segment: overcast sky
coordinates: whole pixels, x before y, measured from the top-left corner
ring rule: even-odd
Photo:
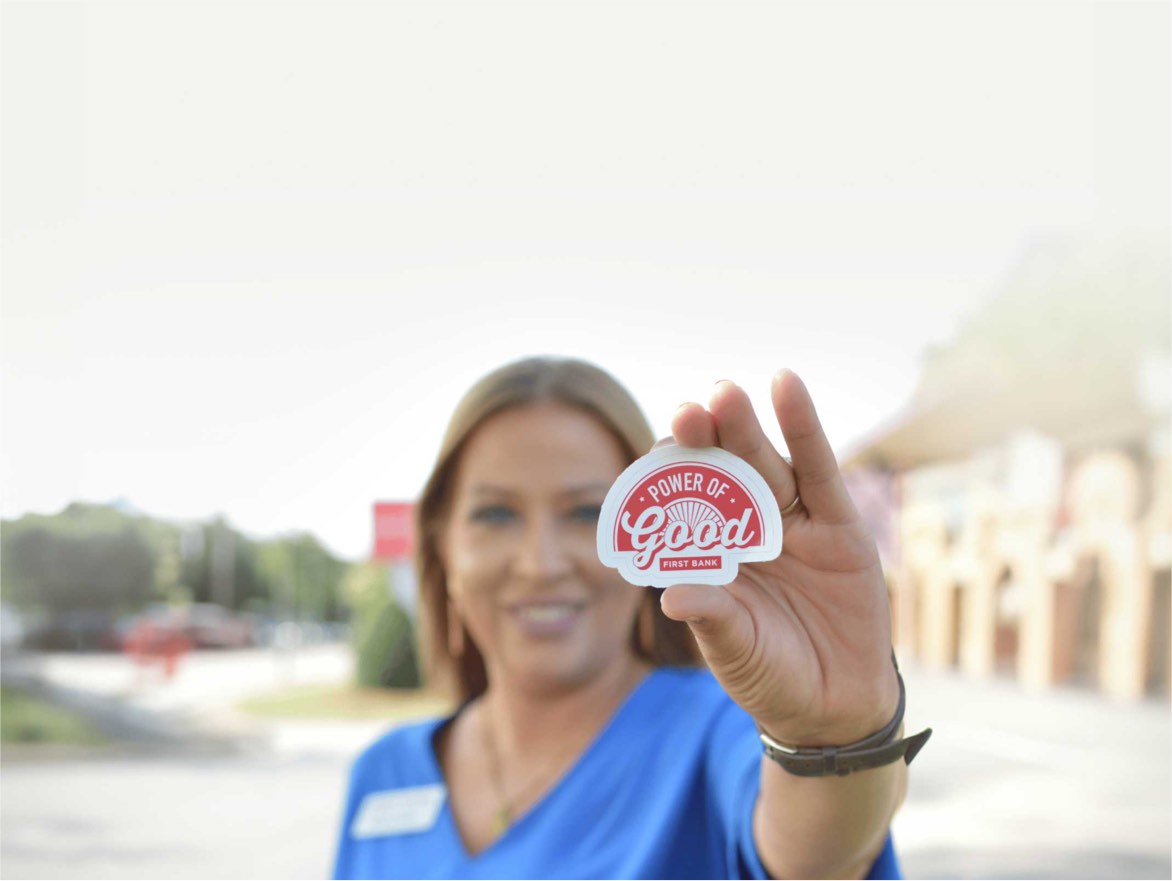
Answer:
[[[351,559],[369,551],[373,500],[413,498],[421,486],[452,405],[474,378],[504,361],[535,352],[588,356],[629,384],[661,435],[680,401],[702,400],[722,377],[743,383],[768,418],[768,375],[786,365],[807,379],[832,440],[841,450],[908,401],[927,345],[944,343],[1035,239],[1119,222],[1166,223],[1168,179],[1168,5],[1164,3],[683,4],[5,3],[3,33],[2,512],[5,517],[118,497],[155,516],[198,519],[219,512],[255,537],[305,528]]]

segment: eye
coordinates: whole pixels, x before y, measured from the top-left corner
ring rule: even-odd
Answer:
[[[511,522],[516,516],[514,510],[504,504],[489,504],[474,508],[470,515],[470,519],[474,522],[492,525],[497,525]]]
[[[570,519],[576,522],[593,524],[597,523],[601,513],[601,505],[595,504],[585,504],[576,506],[569,512]]]

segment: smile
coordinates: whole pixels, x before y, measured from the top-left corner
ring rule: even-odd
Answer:
[[[534,602],[515,605],[509,608],[509,613],[527,634],[534,636],[550,636],[559,635],[569,631],[585,607],[586,603],[556,602]]]

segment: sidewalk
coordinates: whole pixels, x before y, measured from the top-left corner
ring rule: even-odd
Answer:
[[[1091,691],[1066,689],[1032,692],[1009,680],[973,681],[953,672],[935,672],[914,668],[905,672],[909,696],[907,732],[933,727],[933,737],[910,768],[908,797],[892,828],[908,877],[995,878],[1172,878],[1172,710],[1166,698],[1132,703],[1111,700]]]
[[[11,683],[83,715],[118,742],[109,747],[54,750],[39,745],[23,750],[20,745],[4,746],[5,757],[94,754],[159,755],[169,753],[197,755],[232,755],[297,749],[346,751],[386,728],[386,723],[264,720],[235,710],[235,704],[247,697],[295,685],[341,683],[350,680],[352,657],[346,646],[331,644],[301,648],[294,659],[266,649],[231,652],[195,653],[184,658],[173,680],[164,680],[157,669],[141,671],[125,656],[113,654],[47,654],[6,657],[0,670],[5,684]]]
[[[973,681],[952,672],[935,672],[903,664],[908,693],[907,732],[931,726],[935,734],[910,768],[909,794],[892,827],[897,849],[907,877],[968,878],[1172,878],[1172,709],[1166,699],[1124,704],[1081,689],[1032,693],[1009,680]],[[131,732],[121,763],[43,761],[35,767],[10,764],[5,788],[20,808],[12,817],[33,835],[65,810],[84,817],[132,847],[145,830],[179,854],[187,846],[183,831],[129,805],[118,808],[120,821],[109,815],[111,802],[97,793],[116,791],[128,778],[160,797],[196,806],[232,792],[240,815],[266,815],[283,845],[275,843],[262,877],[321,877],[327,863],[349,762],[392,724],[386,721],[272,720],[244,716],[231,708],[242,697],[286,685],[347,680],[350,660],[346,647],[324,646],[305,649],[292,665],[266,651],[190,657],[171,683],[135,683],[118,657],[53,657],[41,659],[40,678],[56,695]],[[124,877],[132,864],[120,859],[109,864],[87,863],[90,877]],[[210,819],[206,812],[190,819],[231,841],[236,821]],[[81,773],[94,791],[89,813],[68,798]],[[172,871],[162,855],[157,862],[136,864],[144,877]],[[205,867],[231,873],[234,853],[228,849]],[[57,866],[47,841],[30,866]],[[256,850],[256,832],[250,843],[240,842],[239,855]],[[172,751],[146,767],[137,758]],[[4,747],[5,762],[22,757]]]

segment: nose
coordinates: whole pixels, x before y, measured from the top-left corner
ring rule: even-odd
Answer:
[[[516,575],[535,581],[553,581],[569,573],[571,569],[571,559],[569,550],[565,545],[565,538],[560,532],[556,523],[546,517],[534,517],[526,525],[522,539],[517,549],[514,564]]]

